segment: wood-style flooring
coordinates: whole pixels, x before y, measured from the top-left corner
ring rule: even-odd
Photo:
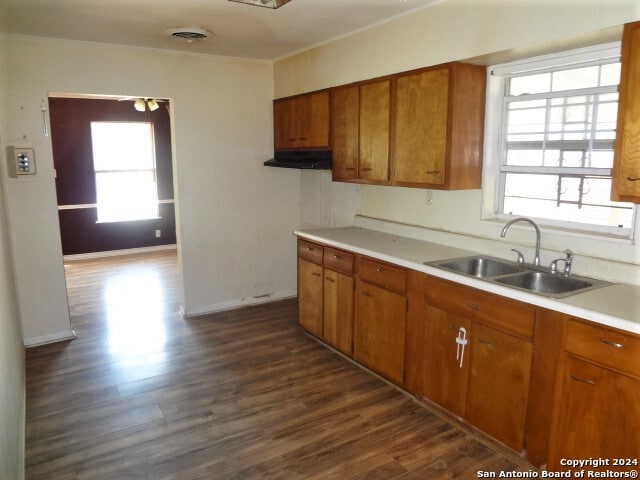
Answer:
[[[296,325],[296,301],[290,300],[183,320],[178,314],[178,277],[175,253],[167,252],[150,255],[69,262],[66,268],[73,327],[79,336],[75,340],[27,350],[27,379],[26,472],[28,479],[112,479],[422,479],[477,478],[477,471],[528,470],[526,462],[432,411],[406,394],[316,342]]]

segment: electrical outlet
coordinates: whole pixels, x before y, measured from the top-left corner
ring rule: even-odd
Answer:
[[[155,236],[156,238],[160,238],[161,236],[161,230],[157,229],[156,231],[155,229]]]
[[[433,191],[431,190],[425,190],[425,205],[431,205],[433,200]]]

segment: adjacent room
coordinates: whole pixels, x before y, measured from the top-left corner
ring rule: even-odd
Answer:
[[[107,4],[93,0],[0,1],[0,479],[391,479],[528,477],[635,476],[640,463],[640,125],[640,4],[634,0],[350,0],[196,0]]]

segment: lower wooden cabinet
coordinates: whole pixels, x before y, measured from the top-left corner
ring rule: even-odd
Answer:
[[[298,258],[298,322],[304,329],[317,336],[322,336],[323,330],[323,267],[302,258]]]
[[[406,297],[393,292],[362,281],[357,281],[356,288],[356,311],[354,329],[354,358],[397,384],[402,384],[404,368],[404,353],[406,306]]]
[[[426,322],[426,335],[425,350],[427,369],[424,382],[424,396],[439,404],[456,415],[464,417],[466,412],[467,392],[467,385],[471,359],[471,336],[472,322],[462,317],[428,305],[425,310]]]
[[[323,337],[328,343],[344,353],[351,355],[353,348],[353,319],[354,305],[353,298],[354,282],[353,277],[324,267],[324,276],[323,327]]]
[[[524,432],[533,348],[532,343],[475,322],[473,328],[472,357],[468,388],[466,417],[468,421],[496,438],[515,450],[522,450],[524,442]]]
[[[573,459],[604,458],[612,460],[624,458],[640,460],[640,380],[576,358],[568,355],[563,368],[560,387],[561,391],[557,413],[558,418],[549,465],[551,469],[561,470],[560,459]]]

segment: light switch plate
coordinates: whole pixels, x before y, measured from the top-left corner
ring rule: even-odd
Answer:
[[[24,175],[35,175],[36,169],[35,153],[33,148],[24,148],[11,146],[7,146],[6,149],[8,173],[11,178],[17,178]]]

